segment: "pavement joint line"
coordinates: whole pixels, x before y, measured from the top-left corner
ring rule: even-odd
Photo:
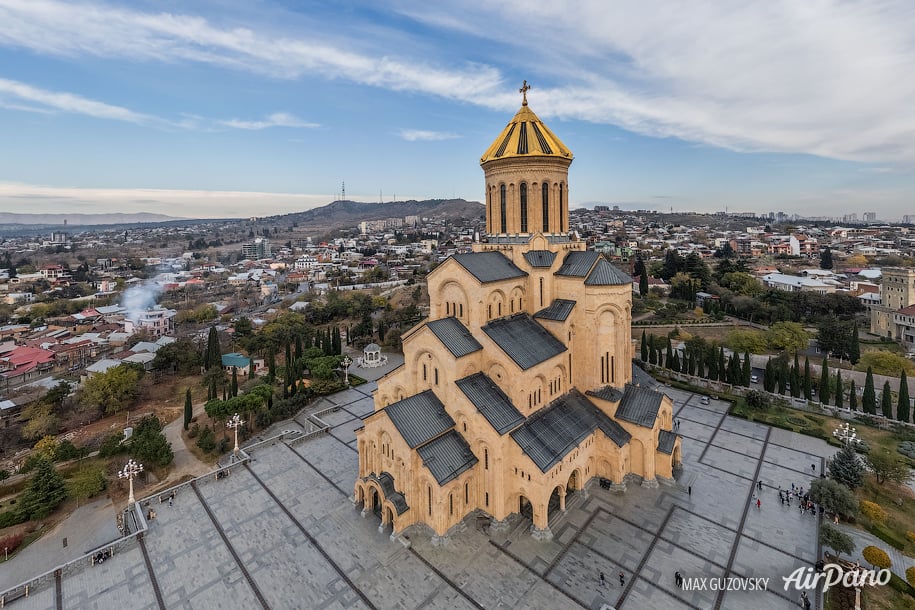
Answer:
[[[332,433],[332,429],[328,431],[328,435],[335,439],[336,440],[347,448],[353,451],[358,453],[358,450],[348,444],[340,438]]]
[[[496,548],[502,553],[538,578],[540,582],[544,582],[556,591],[563,595],[583,608],[591,607],[579,600],[550,580],[545,578],[538,572],[530,566],[519,557],[497,543],[490,539],[489,543]]]
[[[714,465],[703,462],[699,462],[699,464],[705,467],[717,470],[721,472],[744,480],[753,481],[750,477],[743,475],[737,474]]]
[[[55,583],[55,602],[57,610],[63,610],[62,576],[62,571],[59,569],[54,571]]]
[[[769,460],[764,460],[764,462],[769,465],[776,466],[786,470],[806,476],[812,479],[816,479],[820,476],[810,471],[802,471],[795,468],[788,467]]]
[[[615,606],[618,608],[622,606],[642,571],[649,557],[661,536],[661,532],[665,529],[676,507],[671,506],[644,553],[637,567],[633,572],[632,576],[628,581]]]
[[[774,545],[749,535],[743,533],[743,538],[749,540],[767,547],[771,549],[793,558],[797,560],[805,563],[809,563],[810,559],[806,559],[784,550]]]
[[[824,555],[820,538],[820,534],[823,516],[820,512],[817,513],[816,532],[816,558],[819,559]],[[814,596],[814,604],[816,609],[819,609],[822,605],[822,593],[815,591]],[[822,456],[820,465],[821,473],[825,473],[826,465],[826,459]]]
[[[166,608],[159,584],[154,572],[146,546],[143,533],[142,533],[137,536],[137,538],[147,570],[157,603],[160,610],[166,610]]]
[[[740,455],[753,458],[751,459],[758,459],[764,455],[760,454],[754,458],[752,455],[745,453],[726,447],[710,442],[709,444],[719,449]]]
[[[685,408],[695,395],[696,394],[690,394],[687,398],[680,406],[677,410],[673,417],[676,419],[679,415],[680,412]]]
[[[700,456],[698,460],[701,463],[703,463],[703,459],[712,441],[717,434],[724,422],[727,417],[727,411],[721,417],[713,432],[708,441],[708,443]]]
[[[666,586],[662,587],[656,582],[646,577],[639,575],[635,579],[645,581],[655,588],[660,590],[672,597],[693,610],[703,610],[701,607],[693,605],[692,603],[684,599],[678,595],[670,591]]]
[[[462,597],[472,604],[476,608],[479,610],[485,610],[485,607],[483,606],[463,590],[463,588],[459,586],[430,562],[411,546],[408,550],[428,568],[431,570],[453,589]]]
[[[219,535],[247,581],[257,599],[265,610],[270,610],[270,607],[253,578],[247,569],[234,548],[231,544],[223,528],[216,518],[199,489],[196,480],[191,482],[191,486]]]
[[[776,588],[771,589],[765,589],[766,592],[772,593],[792,603],[792,606],[796,606],[798,603],[798,599],[793,599],[785,594],[781,592]],[[732,573],[735,577],[744,579],[747,578],[740,573],[732,570]]]
[[[360,598],[367,606],[373,610],[377,610],[377,608],[359,587],[358,588],[341,567],[334,561],[317,540],[301,523],[280,500],[269,487],[268,488],[247,462],[243,465],[256,481],[306,538],[310,544],[314,547],[331,566],[344,581]]]
[[[570,548],[578,539],[584,530],[588,528],[600,510],[599,508],[593,512],[575,533],[567,545],[565,545],[552,561],[543,574],[543,578],[546,579],[550,573],[562,559]]]
[[[344,496],[348,498],[351,496],[341,488],[321,471],[314,466],[311,462],[292,447],[285,443],[283,443],[286,447],[310,468],[331,485]]]
[[[756,489],[755,483],[750,489],[743,506],[743,510],[736,537],[732,546],[725,573],[723,575],[726,579],[731,572],[737,553],[741,537],[743,537],[743,530],[750,510],[750,503]],[[758,481],[764,460],[763,459],[768,446],[772,428],[768,427],[766,437],[760,456],[757,461],[757,465],[753,481]],[[720,590],[714,606],[715,610],[720,610],[724,598],[725,590]]]
[[[805,451],[801,450],[774,442],[770,442],[770,445],[773,446],[803,454],[807,456],[812,459],[820,459],[821,456]],[[810,438],[816,438],[815,436]]]

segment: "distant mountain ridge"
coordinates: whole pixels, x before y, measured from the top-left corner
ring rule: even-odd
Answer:
[[[324,206],[297,213],[282,216],[297,222],[326,226],[351,226],[362,221],[380,220],[388,218],[400,218],[413,215],[429,217],[435,216],[449,218],[472,218],[484,215],[485,208],[482,203],[458,199],[433,199],[419,201],[413,200],[379,203],[370,203],[347,200],[338,200]]]
[[[186,218],[174,217],[162,214],[141,212],[142,213],[93,213],[37,214],[0,212],[0,225],[16,224],[21,225],[56,225],[63,226],[66,220],[66,226],[74,226],[143,223],[154,223],[178,220],[187,220]]]

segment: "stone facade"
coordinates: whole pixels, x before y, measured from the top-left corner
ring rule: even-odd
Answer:
[[[883,337],[902,340],[904,333],[904,329],[895,323],[894,314],[900,310],[915,304],[915,270],[906,268],[883,268],[880,287],[880,303],[871,306],[871,333]]]
[[[481,161],[486,179],[488,239],[474,245],[474,253],[451,256],[429,275],[430,317],[403,335],[404,364],[379,380],[374,409],[357,432],[359,471],[353,500],[381,514],[382,526],[391,525],[395,534],[421,523],[443,537],[473,511],[489,515],[496,526],[518,512],[530,518],[535,537],[550,538],[549,516],[565,509],[566,495],[579,491],[596,476],[622,488],[633,475],[650,487],[658,477],[671,477],[680,460],[680,438],[671,432],[673,405],[669,398],[654,390],[632,384],[631,279],[581,242],[568,239],[568,170],[572,155],[524,104]]]

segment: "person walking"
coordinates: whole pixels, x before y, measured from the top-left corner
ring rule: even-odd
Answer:
[[[691,488],[692,490],[691,486],[688,486],[688,496],[692,497],[691,496]]]
[[[759,499],[757,499],[756,505],[758,510],[761,510],[761,500]]]
[[[815,473],[816,471],[816,467],[815,463],[811,463],[811,467],[813,472]]]
[[[619,578],[620,586],[623,587],[625,586],[625,577],[623,572],[621,571],[619,574]]]
[[[600,584],[602,587],[606,586],[605,581],[605,576],[603,572],[600,572],[599,574],[599,578]]]
[[[683,578],[679,570],[675,572],[675,584],[678,588],[682,588]]]

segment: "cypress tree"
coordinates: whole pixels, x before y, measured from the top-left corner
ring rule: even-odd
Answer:
[[[835,406],[838,408],[842,408],[844,405],[844,400],[842,382],[840,370],[837,370],[835,381]]]
[[[904,369],[901,373],[897,409],[897,419],[902,422],[908,422],[910,418],[910,409],[909,396],[907,384],[907,379],[905,371]]]
[[[268,375],[269,381],[271,384],[275,381],[276,372],[275,353],[273,347],[268,352],[267,357]]]
[[[232,372],[231,383],[231,396],[236,397],[238,393],[237,367],[233,366]]]
[[[248,374],[248,378],[251,379],[255,379],[255,366],[253,358],[249,358]]]
[[[881,403],[882,413],[886,418],[891,419],[893,415],[892,412],[892,391],[889,382],[885,381],[881,398]]]
[[[665,368],[672,369],[673,355],[672,346],[670,338],[668,338],[667,343],[665,357]]]
[[[799,370],[796,366],[792,365],[789,376],[790,382],[790,393],[792,397],[796,398],[800,396],[801,391],[801,387],[800,374]]]
[[[287,342],[285,346],[285,360],[284,364],[285,370],[285,376],[287,380],[291,376],[293,364],[291,348],[291,344]]]
[[[184,409],[184,419],[183,423],[185,432],[187,431],[193,415],[192,397],[190,388],[187,388],[186,393]]]
[[[707,365],[707,378],[712,380],[716,380],[719,378],[718,359],[717,355],[712,348],[708,356]]]
[[[221,352],[219,344],[218,334],[215,326],[211,326],[208,335],[207,347],[204,359],[204,364],[205,370],[209,370],[215,366],[221,366]]]
[[[211,399],[215,399],[218,398],[218,393],[216,379],[212,377],[210,381],[209,391],[209,395],[211,395]]]
[[[300,336],[296,334],[294,344],[294,357],[297,361],[302,355],[302,341]]]
[[[849,408],[853,411],[857,411],[858,404],[857,403],[856,387],[854,379],[850,380],[849,397]]]
[[[681,365],[679,357],[679,352],[675,352],[673,353],[671,369],[676,372],[681,372]]]
[[[644,329],[643,330],[641,340],[641,360],[646,363],[649,359],[648,350],[648,343],[646,333]]]
[[[768,392],[774,392],[774,371],[771,358],[767,360],[765,367],[763,383],[764,390]]]
[[[828,359],[824,357],[822,365],[819,385],[818,389],[819,399],[820,402],[825,405],[829,404],[830,396],[829,374],[828,363]]]
[[[688,355],[688,362],[687,373],[691,376],[695,375],[695,368],[696,362],[694,353],[690,352]]]
[[[788,381],[787,380],[788,375],[786,369],[780,362],[775,365],[777,367],[778,387],[778,394],[784,395],[786,391]]]
[[[644,272],[640,275],[639,284],[639,292],[640,296],[644,297],[648,294],[649,286],[647,271],[642,271]]]
[[[655,366],[658,362],[657,351],[652,340],[652,342],[649,346],[649,363]]]
[[[724,351],[723,346],[719,348],[718,363],[718,371],[719,375],[718,379],[722,381],[727,381],[727,372]]]
[[[869,366],[867,370],[865,383],[862,398],[862,409],[865,413],[873,415],[876,414],[876,396],[872,368]]]
[[[224,384],[222,389],[223,391],[223,397],[222,399],[224,402],[228,400],[227,388]]]
[[[333,337],[334,355],[342,355],[342,341],[340,332],[339,328],[335,326],[333,330]],[[379,340],[383,342],[383,336],[382,323],[379,323]]]
[[[702,378],[706,376],[706,372],[704,369],[704,364],[701,352],[696,352],[693,357],[695,366],[695,376]]]
[[[849,360],[854,365],[859,361],[860,357],[859,331],[857,323],[855,321],[851,342],[849,346]]]
[[[747,350],[744,355],[742,371],[742,385],[749,387],[752,374],[752,371],[750,359],[750,355]]]
[[[810,368],[809,362],[809,358],[805,356],[805,361],[803,379],[803,386],[804,396],[806,400],[812,400],[812,388]]]

